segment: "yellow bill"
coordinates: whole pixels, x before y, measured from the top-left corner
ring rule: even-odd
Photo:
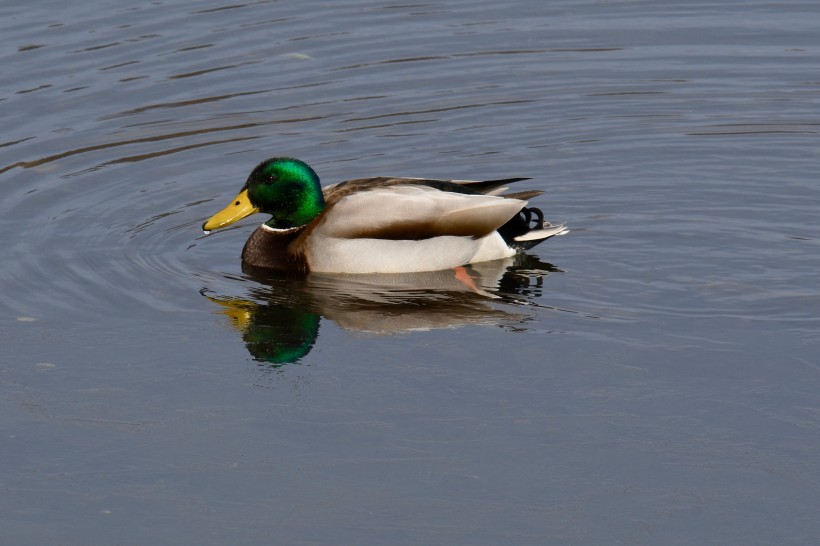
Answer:
[[[204,231],[208,232],[228,226],[246,217],[258,212],[260,209],[254,206],[251,202],[248,195],[248,190],[244,188],[236,197],[232,203],[206,221],[202,227]]]

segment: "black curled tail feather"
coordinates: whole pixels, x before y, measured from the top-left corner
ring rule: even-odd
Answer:
[[[533,229],[541,229],[544,224],[544,214],[539,208],[531,207],[525,207],[520,210],[518,214],[511,219],[497,230],[507,244],[514,247],[519,246],[515,238],[530,232]]]

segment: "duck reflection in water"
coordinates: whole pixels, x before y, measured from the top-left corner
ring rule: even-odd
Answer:
[[[522,306],[511,307],[511,303],[533,304],[532,299],[540,295],[545,275],[562,271],[529,255],[520,254],[512,258],[474,264],[459,268],[425,273],[348,275],[311,274],[303,278],[257,270],[249,266],[242,266],[248,277],[260,285],[250,290],[246,298],[234,298],[216,295],[208,287],[201,290],[202,294],[221,307],[220,311],[241,334],[248,351],[255,360],[274,367],[297,362],[310,352],[318,337],[321,318],[331,320],[346,330],[376,335],[383,335],[459,327],[472,324],[496,325],[517,330],[530,318]]]

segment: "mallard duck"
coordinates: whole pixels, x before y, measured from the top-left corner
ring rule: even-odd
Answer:
[[[563,225],[550,225],[538,208],[527,208],[527,200],[544,192],[535,190],[497,196],[508,189],[507,185],[527,178],[482,181],[440,180],[388,177],[354,179],[321,188],[318,176],[308,164],[294,158],[278,157],[264,161],[254,168],[241,191],[231,203],[203,224],[205,233],[222,228],[258,211],[272,216],[251,234],[242,251],[242,262],[254,268],[284,271],[340,273],[399,273],[444,270],[478,262],[512,257],[517,251],[528,249],[549,238],[569,232]]]

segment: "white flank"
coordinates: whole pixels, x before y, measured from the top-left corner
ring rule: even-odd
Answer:
[[[408,240],[321,238],[313,239],[308,249],[307,258],[311,271],[331,273],[395,273],[432,271],[452,268],[468,263],[480,246],[480,242],[469,237],[442,236],[418,241]]]

